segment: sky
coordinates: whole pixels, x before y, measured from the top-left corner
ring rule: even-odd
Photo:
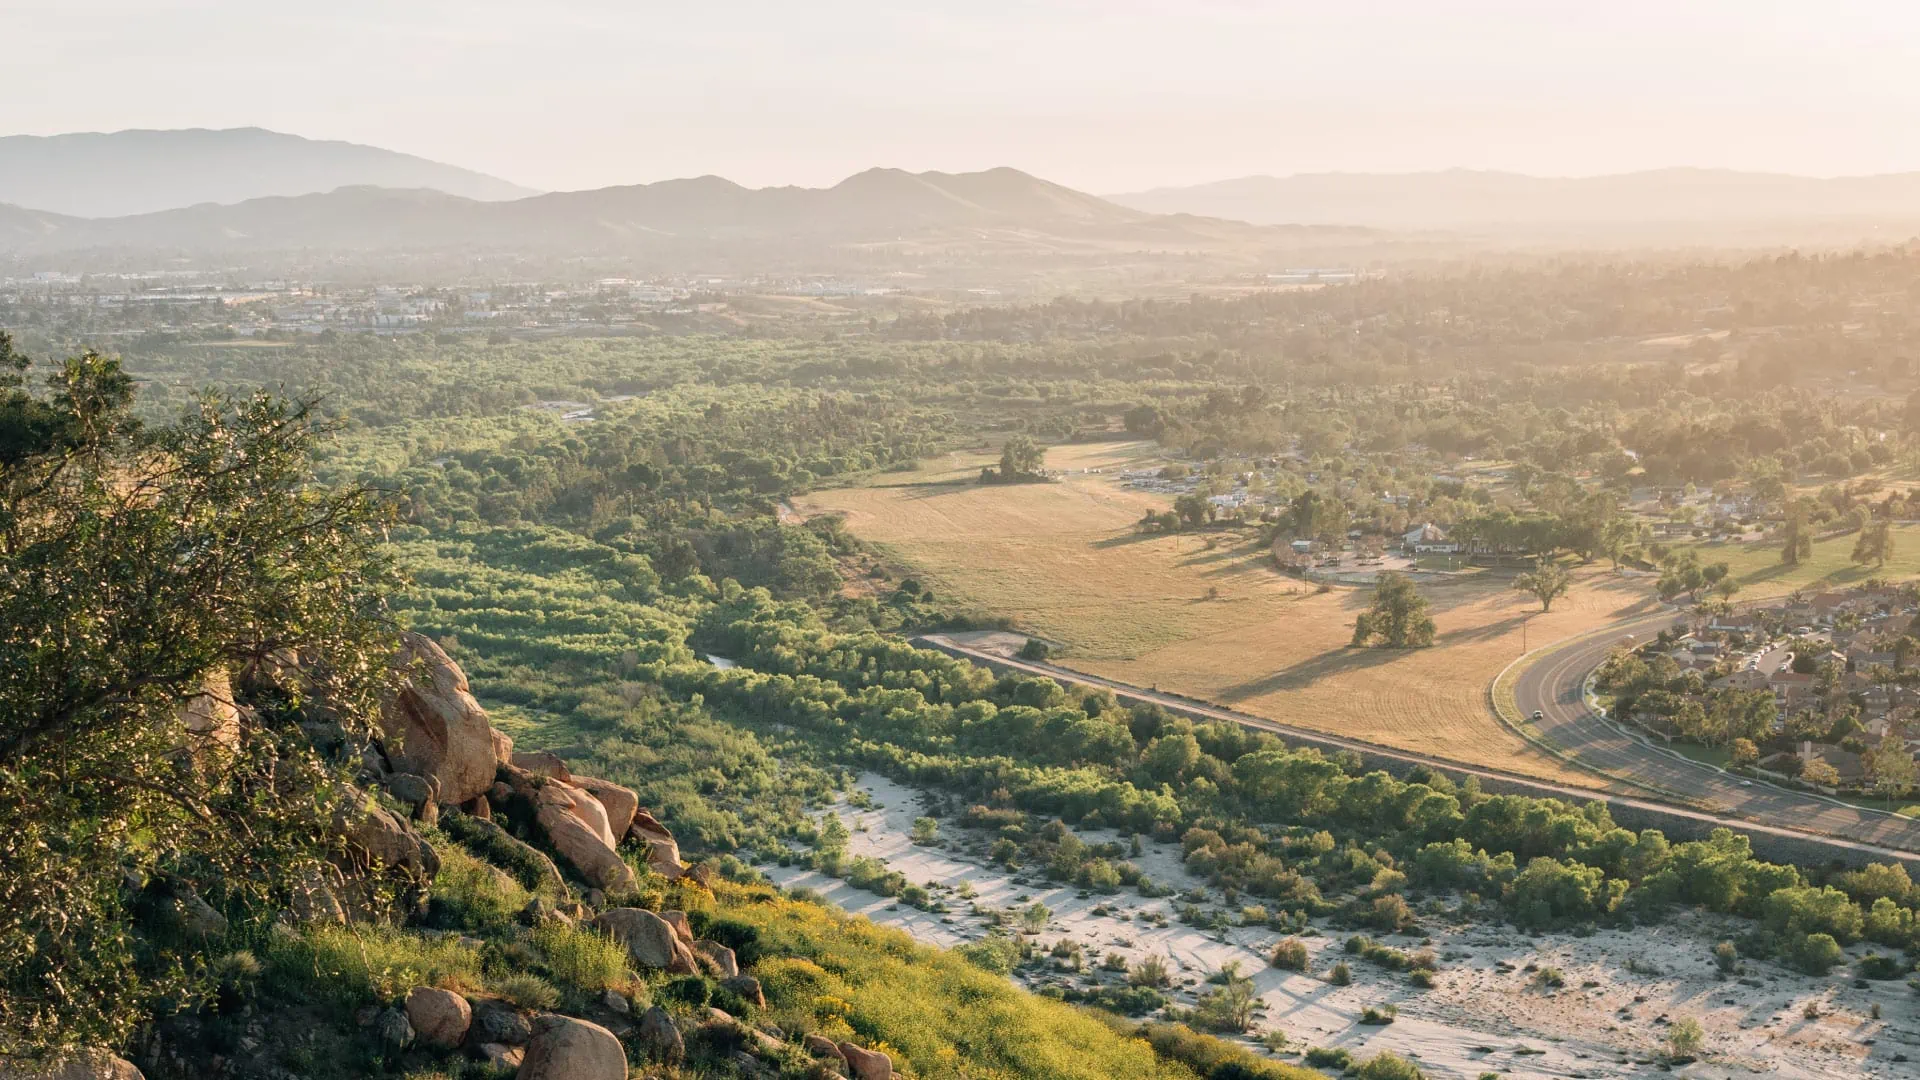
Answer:
[[[1920,5],[1906,0],[1044,0],[777,0],[122,0],[0,0],[6,91],[0,91],[0,135],[240,125],[366,143],[473,168],[537,188],[576,189],[715,173],[749,185],[825,185],[872,165],[955,171],[1010,165],[1085,190],[1108,193],[1266,173],[1474,168],[1575,176],[1681,164],[1827,175],[1920,170]]]

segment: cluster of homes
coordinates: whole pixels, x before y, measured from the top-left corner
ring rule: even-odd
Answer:
[[[1910,741],[1910,750],[1920,746],[1920,688],[1888,675],[1920,661],[1920,656],[1902,657],[1899,644],[1917,614],[1913,587],[1886,586],[1798,595],[1776,605],[1682,619],[1654,650],[1662,650],[1682,667],[1710,677],[1706,688],[1771,692],[1776,708],[1775,735],[1787,732],[1790,718],[1808,712],[1825,713],[1837,699],[1858,704],[1860,730],[1846,738],[1847,746],[1804,738],[1791,750],[1774,753],[1755,763],[1760,771],[1786,776],[1798,775],[1815,759],[1832,766],[1842,787],[1859,786],[1868,776],[1862,757],[1890,736]],[[1656,731],[1661,726],[1658,717],[1634,716],[1635,720]]]

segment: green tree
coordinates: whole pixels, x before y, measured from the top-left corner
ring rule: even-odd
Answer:
[[[999,466],[1001,477],[1011,480],[1038,476],[1044,466],[1045,449],[1025,434],[1017,434],[1010,437],[1003,445]]]
[[[1388,647],[1403,648],[1431,646],[1436,627],[1429,613],[1429,605],[1412,581],[1399,573],[1387,572],[1380,575],[1371,608],[1358,617],[1352,642],[1355,647],[1368,645],[1377,639]]]
[[[1892,557],[1894,543],[1891,531],[1891,520],[1884,516],[1876,518],[1862,529],[1851,554],[1851,561],[1861,564],[1872,562],[1879,569]]]
[[[1534,570],[1520,574],[1514,579],[1513,587],[1517,590],[1531,594],[1542,602],[1542,613],[1550,611],[1552,602],[1567,592],[1571,584],[1571,573],[1557,562],[1541,559]]]
[[[1916,779],[1916,766],[1913,756],[1906,748],[1903,734],[1897,728],[1891,730],[1886,737],[1863,757],[1862,763],[1874,791],[1887,799],[1889,804],[1913,790]]]
[[[389,514],[368,492],[318,487],[310,474],[316,427],[309,408],[264,396],[234,401],[210,394],[178,422],[143,432],[131,421],[132,384],[115,360],[90,353],[67,360],[34,392],[26,361],[0,333],[0,823],[0,1056],[58,1044],[121,1042],[158,1000],[191,1005],[209,990],[189,964],[170,963],[142,948],[135,911],[150,885],[193,892],[232,914],[276,912],[299,879],[320,865],[337,777],[301,735],[302,702],[318,698],[349,736],[363,731],[376,713],[394,643],[382,603],[397,579],[379,551]],[[285,671],[283,696],[260,701],[244,722],[231,717],[229,679],[271,661]]]
[[[1813,534],[1808,505],[1805,499],[1796,499],[1788,506],[1786,518],[1782,531],[1781,561],[1788,566],[1796,566],[1803,560],[1811,557]]]

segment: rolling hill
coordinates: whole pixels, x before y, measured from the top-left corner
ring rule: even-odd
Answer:
[[[535,192],[487,175],[375,147],[344,142],[315,140],[254,128],[235,129],[141,130],[0,138],[0,202],[74,217],[108,217],[140,214],[210,203],[235,203],[268,196],[292,196],[331,191],[344,186],[426,188],[481,201],[522,198]]]
[[[713,176],[488,202],[420,188],[346,187],[325,193],[252,199],[231,205],[207,204],[146,214],[92,219],[0,207],[0,250],[29,253],[87,250],[170,252],[497,250],[540,252],[735,251],[997,238],[1036,246],[1055,241],[1161,247],[1233,243],[1281,232],[1237,223],[1143,213],[1007,168],[960,174],[871,169],[824,189],[785,187],[750,189]]]

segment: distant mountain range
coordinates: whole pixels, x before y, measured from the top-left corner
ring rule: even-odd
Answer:
[[[959,174],[871,169],[824,189],[789,187],[750,189],[713,176],[488,202],[430,190],[356,186],[319,194],[253,199],[230,205],[200,205],[139,215],[92,219],[16,207],[0,207],[0,250],[35,253],[86,249],[209,253],[263,251],[502,250],[556,253],[750,251],[780,247],[841,247],[944,240],[1043,248],[1064,237],[1079,242],[1182,249],[1292,232],[1186,217],[1142,213],[1009,168]]]
[[[1462,170],[1397,174],[1329,173],[1248,177],[1199,185],[1108,196],[1115,203],[1151,213],[1186,213],[1258,223],[1341,224],[1390,229],[1472,230],[1481,231],[1649,226],[1712,227],[1822,222],[1920,223],[1920,172],[1826,179],[1788,175],[1686,167],[1581,178],[1544,178],[1511,173]]]
[[[148,213],[209,203],[228,204],[270,196],[294,196],[331,191],[344,186],[426,188],[477,200],[519,199],[537,192],[493,177],[409,155],[353,143],[315,140],[254,128],[232,129],[143,130],[0,138],[0,202],[73,217],[111,217]]]

